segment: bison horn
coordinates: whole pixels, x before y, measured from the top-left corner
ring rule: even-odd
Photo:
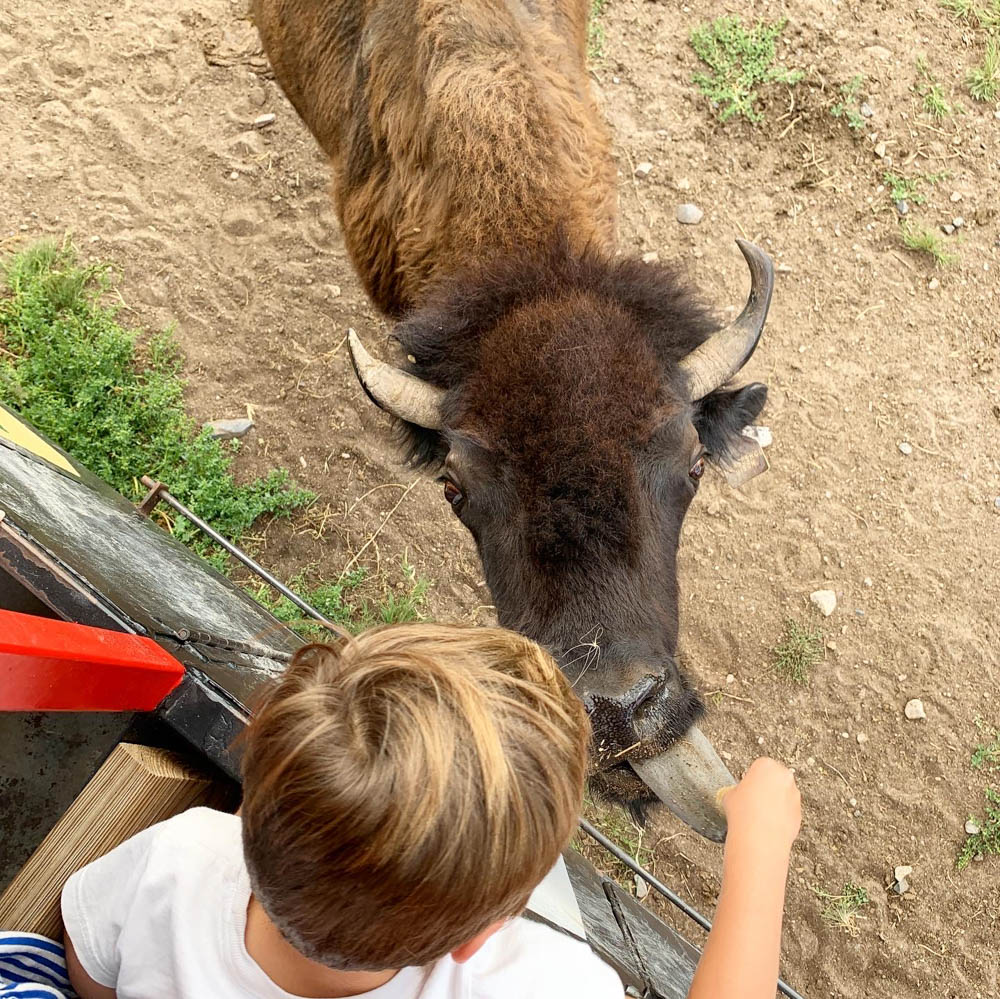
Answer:
[[[663,754],[644,761],[629,760],[631,767],[671,812],[706,838],[719,842],[726,838],[727,822],[721,807],[721,792],[734,785],[736,781],[716,753],[710,742],[697,726],[692,726],[687,733]]]
[[[369,353],[352,328],[348,333],[349,348],[355,372],[368,397],[379,407],[394,416],[409,423],[433,430],[443,429],[440,407],[445,391],[403,370],[375,359]]]
[[[731,325],[717,332],[681,360],[679,366],[686,376],[692,400],[701,399],[724,384],[743,367],[753,353],[760,338],[768,311],[773,289],[774,277],[773,263],[767,253],[748,241],[738,239],[737,243],[750,268],[751,284],[749,296],[743,311]]]

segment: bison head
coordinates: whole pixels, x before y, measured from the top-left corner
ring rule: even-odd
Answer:
[[[394,331],[410,359],[407,371],[373,360],[352,332],[351,349],[358,377],[372,401],[401,421],[412,461],[441,469],[444,498],[475,539],[500,622],[548,646],[591,711],[599,779],[607,790],[636,804],[653,794],[700,832],[718,840],[725,832],[716,792],[734,781],[696,725],[702,705],[678,668],[678,597],[676,554],[683,517],[697,490],[707,460],[718,464],[737,483],[767,466],[758,446],[740,432],[762,409],[767,389],[759,383],[732,390],[724,387],[755,350],[768,309],[774,277],[770,259],[753,244],[739,242],[752,274],[749,301],[733,325],[718,331],[706,310],[673,271],[590,252],[575,255],[565,243],[523,260],[494,263],[436,288]]]

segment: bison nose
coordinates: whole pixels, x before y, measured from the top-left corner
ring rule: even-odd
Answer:
[[[631,766],[650,789],[671,812],[703,836],[717,842],[725,841],[727,829],[726,818],[721,806],[722,792],[737,783],[715,751],[711,743],[697,726],[691,726],[687,733],[662,754],[645,760],[628,760]]]

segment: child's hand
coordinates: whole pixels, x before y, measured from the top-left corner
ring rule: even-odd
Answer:
[[[792,771],[772,758],[758,758],[748,769],[741,782],[723,797],[722,804],[729,826],[729,836],[751,837],[756,841],[790,848],[798,834],[801,822],[801,799]]]

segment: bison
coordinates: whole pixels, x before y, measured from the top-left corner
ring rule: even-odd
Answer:
[[[335,204],[352,261],[372,301],[391,320],[407,361],[400,367],[374,360],[352,332],[350,346],[357,375],[370,400],[397,419],[410,460],[440,470],[444,499],[474,537],[500,621],[551,648],[592,713],[597,789],[629,802],[637,814],[657,797],[702,834],[721,840],[726,830],[715,794],[733,778],[696,725],[704,707],[678,667],[678,594],[676,555],[681,525],[709,459],[739,483],[767,466],[759,447],[741,432],[765,405],[765,385],[727,386],[757,346],[769,305],[774,275],[768,256],[747,241],[738,243],[750,269],[751,291],[743,312],[723,330],[676,270],[618,256],[614,241],[616,175],[607,129],[595,105],[586,68],[587,0],[254,0],[254,17],[278,82],[331,161]]]

